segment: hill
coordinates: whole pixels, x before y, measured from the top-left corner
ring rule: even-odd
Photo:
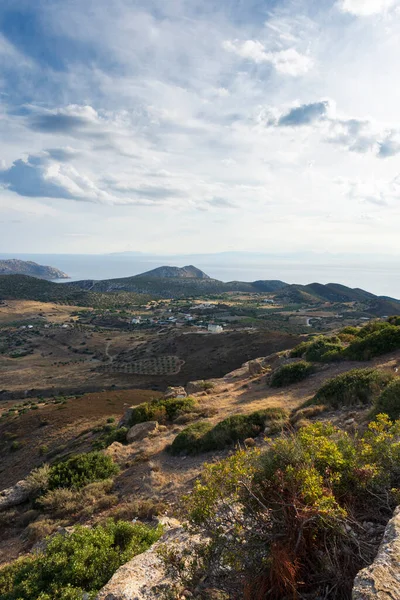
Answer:
[[[67,279],[70,277],[65,273],[56,268],[49,266],[43,266],[31,261],[24,261],[16,259],[8,259],[6,260],[0,260],[0,275],[26,275],[46,280],[63,279]]]
[[[120,291],[150,294],[159,297],[178,297],[199,296],[211,294],[219,294],[233,291],[253,293],[270,293],[284,288],[289,284],[278,280],[262,280],[251,283],[236,281],[226,283],[212,278],[196,267],[192,265],[180,268],[172,266],[163,266],[141,274],[129,277],[96,281],[92,280],[77,281],[70,285],[85,290],[90,290],[96,292],[115,292]]]
[[[162,266],[149,271],[142,274],[143,277],[173,278],[186,278],[207,279],[211,278],[205,273],[192,265],[181,267],[171,266]]]

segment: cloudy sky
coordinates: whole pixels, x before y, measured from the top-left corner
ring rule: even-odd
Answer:
[[[348,252],[364,254],[400,254],[400,0],[112,0],[0,0],[0,252],[108,252],[132,250],[167,253],[216,252],[228,250]]]

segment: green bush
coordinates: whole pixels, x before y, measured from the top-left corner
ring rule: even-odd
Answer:
[[[291,358],[302,358],[305,353],[310,346],[313,342],[313,340],[308,340],[310,341],[306,341],[302,342],[296,346],[290,351],[289,356]]]
[[[326,355],[329,353],[341,351],[344,348],[339,339],[337,342],[328,341],[328,338],[319,338],[312,342],[306,350],[304,357],[306,361],[313,362],[322,362],[326,360]]]
[[[380,332],[385,329],[391,326],[388,321],[371,321],[364,326],[359,329],[357,334],[359,338],[364,338],[371,334],[376,332]]]
[[[400,316],[396,315],[397,316],[390,316],[387,321],[392,325],[399,326],[400,326]]]
[[[230,446],[238,442],[242,442],[248,438],[253,438],[259,435],[264,429],[267,423],[273,424],[277,422],[282,423],[287,417],[287,413],[283,409],[277,408],[269,408],[248,414],[236,415],[227,418],[217,424],[213,427],[207,422],[199,422],[191,425],[179,433],[174,440],[171,446],[171,453],[176,454],[183,452],[194,454],[214,450],[220,450]]]
[[[192,530],[212,538],[207,553],[198,552],[193,562],[198,568],[199,577],[205,572],[218,573],[229,567],[229,584],[239,597],[279,600],[283,598],[323,598],[328,590],[330,600],[350,598],[355,575],[364,565],[372,562],[379,544],[362,525],[366,518],[377,523],[386,522],[398,502],[400,479],[399,465],[400,457],[400,420],[394,424],[384,415],[379,415],[362,436],[352,436],[328,423],[317,422],[301,429],[296,433],[276,439],[266,451],[240,451],[226,459],[206,466],[192,493],[184,499]]]
[[[172,421],[179,415],[188,412],[192,412],[197,403],[195,399],[191,397],[186,397],[184,398],[156,399],[150,402],[141,404],[133,408],[129,425],[132,426],[139,423],[156,420],[162,423],[165,422]]]
[[[326,382],[318,391],[312,400],[312,404],[325,404],[337,408],[359,404],[369,405],[373,402],[385,388],[393,378],[392,374],[388,372],[370,368],[366,369],[354,369],[340,375]]]
[[[147,550],[161,535],[161,529],[153,529],[141,524],[133,524],[122,521],[116,522],[110,521],[105,525],[91,529],[78,526],[71,535],[66,536],[58,535],[51,539],[43,552],[29,557],[20,559],[0,570],[0,600],[82,600],[85,593],[90,600],[95,597],[99,589],[104,586],[118,568],[134,556]]]
[[[387,324],[388,325],[363,337],[359,335],[359,339],[353,342],[341,352],[342,358],[353,360],[369,360],[375,357],[400,349],[400,328],[393,325]]]
[[[92,452],[85,454],[80,454],[52,466],[50,470],[49,481],[48,486],[50,490],[62,487],[79,489],[90,483],[110,478],[119,471],[118,466],[113,462],[112,458],[99,452]]]
[[[392,420],[400,419],[400,379],[398,377],[387,386],[376,400],[375,405],[375,409],[374,411],[376,414],[383,413],[387,414]]]
[[[271,387],[283,387],[306,379],[314,370],[313,365],[304,361],[294,363],[285,365],[277,369],[273,374],[270,383]]]
[[[94,441],[92,445],[94,449],[99,450],[105,449],[109,446],[114,442],[118,442],[124,444],[126,443],[126,436],[128,431],[128,427],[117,427],[116,425],[108,424],[101,428],[102,434],[99,438]]]
[[[196,454],[203,451],[203,436],[212,428],[211,424],[205,421],[199,421],[201,422],[194,423],[182,430],[175,438],[171,446],[171,452],[174,454],[179,454],[183,452],[187,453]]]

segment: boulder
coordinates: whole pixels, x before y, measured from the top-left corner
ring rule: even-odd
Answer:
[[[132,420],[132,417],[133,411],[136,407],[135,406],[131,406],[125,410],[124,414],[120,421],[118,425],[120,427],[124,427],[129,426]]]
[[[180,386],[179,387],[175,387],[169,386],[171,387],[168,387],[164,395],[165,400],[166,399],[173,398],[183,398],[187,397],[187,394],[184,387]]]
[[[123,566],[119,568],[109,582],[98,593],[96,600],[159,600],[169,593],[168,597],[177,598],[184,590],[182,585],[179,589],[174,578],[166,572],[164,561],[160,556],[159,549],[163,547],[163,552],[172,552],[178,556],[183,556],[186,549],[201,541],[197,536],[192,536],[176,520],[171,520],[172,528],[163,535],[158,542],[145,552],[135,557]]]
[[[150,433],[158,431],[158,421],[149,421],[147,422],[137,424],[130,428],[127,434],[126,438],[128,443],[131,443],[135,441],[140,441],[147,437]]]
[[[187,383],[186,387],[186,391],[188,395],[190,395],[196,393],[203,392],[205,389],[205,384],[204,380],[199,380],[195,381],[192,381]]]
[[[31,486],[25,480],[21,480],[13,486],[9,488],[5,489],[0,492],[0,511],[5,510],[12,507],[20,504],[28,500],[31,493]]]
[[[352,595],[352,600],[400,600],[400,506],[392,518],[387,525],[384,536],[377,555],[373,563],[368,567],[359,572],[355,580]]]
[[[253,360],[248,362],[248,370],[249,374],[251,377],[262,374],[263,370],[262,364],[257,360]]]

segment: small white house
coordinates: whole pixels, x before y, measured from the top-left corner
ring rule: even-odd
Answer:
[[[223,331],[223,327],[220,325],[212,324],[208,324],[208,332],[213,333],[220,333]]]
[[[142,323],[141,322],[141,317],[139,316],[140,317],[136,317],[132,318],[131,323],[132,324],[134,325]]]

